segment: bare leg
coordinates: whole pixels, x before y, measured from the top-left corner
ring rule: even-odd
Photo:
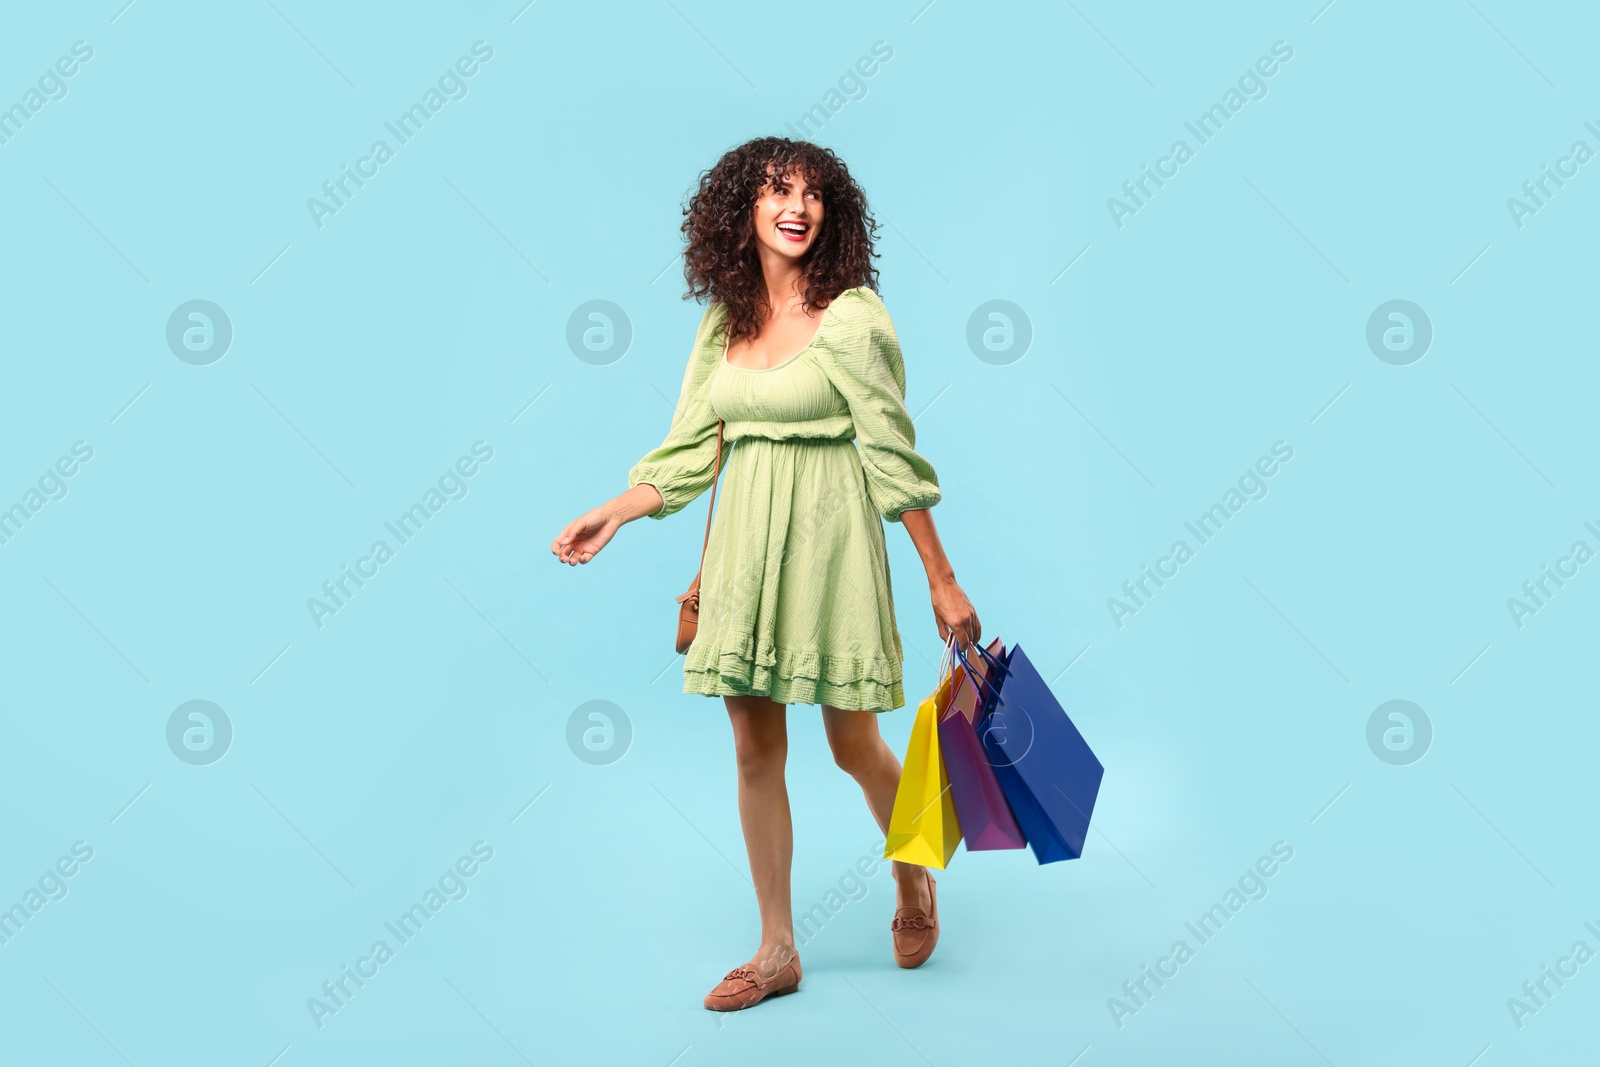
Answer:
[[[793,848],[793,830],[785,780],[787,743],[786,706],[763,696],[724,696],[733,729],[738,771],[738,805],[762,926],[760,946],[750,964],[765,978],[783,967],[796,953],[792,926],[791,871]]]
[[[825,705],[822,710],[827,737],[837,765],[851,775],[861,787],[869,807],[881,830],[887,832],[901,773],[901,764],[879,733],[877,712],[844,710]],[[923,866],[892,861],[892,871],[897,887],[896,906],[915,905],[927,910],[931,904],[928,882],[932,875]]]

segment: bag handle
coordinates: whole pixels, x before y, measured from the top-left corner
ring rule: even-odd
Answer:
[[[1005,664],[998,660],[979,643],[974,642],[969,644],[969,647],[976,649],[980,654],[990,665],[999,669],[1007,674],[1010,674],[1010,668]]]
[[[942,684],[947,677],[954,674],[955,665],[959,658],[955,635],[953,631],[946,640],[940,664],[940,672],[935,686]]]
[[[999,688],[989,679],[974,672],[969,664],[959,651],[959,643],[953,630],[946,642],[945,655],[941,663],[941,673],[937,684],[942,684],[947,674],[953,673],[953,668],[959,665],[961,676],[955,683],[957,690],[963,680],[970,681],[976,690],[980,684],[987,686],[992,694],[998,696]]]
[[[980,684],[988,687],[991,694],[998,696],[1000,689],[994,682],[974,671],[964,657],[957,657],[966,677],[970,679],[976,685]],[[993,656],[976,643],[968,646],[978,648],[990,662],[1004,670],[1006,666],[994,660]]]
[[[979,643],[973,642],[968,646],[977,650],[980,654],[991,666],[1009,675],[1011,669],[1006,665],[998,660]],[[988,687],[992,695],[998,697],[1000,693],[1000,687],[988,678],[981,676],[970,669],[962,656],[962,663],[968,676],[976,683],[980,682]]]

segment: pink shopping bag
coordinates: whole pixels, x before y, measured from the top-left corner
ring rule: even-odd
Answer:
[[[957,816],[969,851],[1026,848],[1026,838],[1009,805],[976,730],[994,690],[989,663],[980,659],[976,667],[957,654],[953,637],[946,651],[955,661],[956,692],[938,727],[940,744]],[[1005,656],[1004,644],[997,637],[988,648],[997,660]]]

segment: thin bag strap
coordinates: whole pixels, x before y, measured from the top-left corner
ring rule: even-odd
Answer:
[[[940,673],[936,682],[936,687],[943,684],[947,677],[952,677],[955,683],[959,686],[959,679],[953,678],[956,673],[957,650],[955,634],[953,630],[946,641],[940,663]]]
[[[971,642],[968,647],[974,648],[992,666],[1009,675],[1012,671],[1007,664],[1001,662],[991,653],[979,643],[975,642]]]
[[[723,432],[724,420],[719,418],[718,423],[717,451],[705,532],[703,543],[700,568],[697,572],[697,581],[703,570],[703,565],[708,545],[717,484],[720,474],[722,463],[721,458],[722,454]],[[725,323],[724,327],[725,337],[724,350],[721,359],[725,362],[730,339]]]
[[[987,686],[991,694],[998,694],[999,688],[992,680],[976,672],[959,649],[960,644],[965,643],[969,647],[977,649],[989,663],[1003,671],[1009,673],[1009,668],[998,660],[978,643],[960,641],[953,630],[945,645],[946,661],[953,668],[958,667],[964,677],[972,682],[975,688],[979,686]]]
[[[710,502],[708,506],[708,512],[705,536],[703,543],[700,569],[703,573],[703,564],[709,540],[709,534],[718,478],[720,474],[721,464],[723,426],[723,419],[718,419],[718,440],[717,457],[715,465]]]
[[[998,695],[999,689],[992,680],[978,673],[961,657],[959,661],[960,667],[966,678],[972,681],[976,687],[981,686],[987,687],[990,694]]]

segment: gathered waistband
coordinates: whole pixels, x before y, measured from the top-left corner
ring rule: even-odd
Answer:
[[[723,431],[725,440],[736,440],[753,437],[769,440],[806,440],[835,439],[852,440],[855,436],[854,420],[847,414],[838,416],[792,422],[730,419],[725,421]]]

